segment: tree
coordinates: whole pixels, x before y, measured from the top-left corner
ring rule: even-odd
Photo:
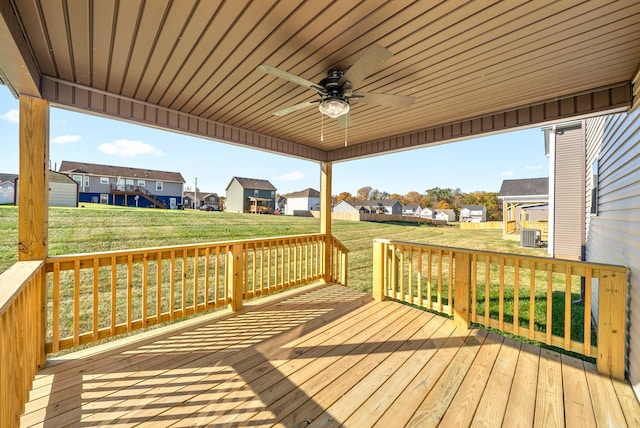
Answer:
[[[414,191],[409,191],[402,199],[403,204],[420,204],[422,197],[418,192]]]
[[[339,194],[335,196],[333,196],[334,204],[334,205],[344,200],[347,201],[354,201],[354,197],[348,192],[344,192],[344,191]]]
[[[371,198],[372,188],[369,186],[365,186],[357,190],[356,199],[357,200],[361,201],[370,200]]]

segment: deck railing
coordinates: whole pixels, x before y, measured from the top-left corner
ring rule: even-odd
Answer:
[[[28,398],[34,376],[39,368],[44,365],[44,332],[42,327],[43,305],[42,285],[43,281],[43,262],[19,262],[0,275],[0,427],[19,427],[19,418],[24,409],[24,404]]]
[[[459,326],[467,327],[472,323],[476,323],[549,345],[597,359],[598,370],[618,378],[624,378],[627,282],[627,269],[618,266],[518,255],[376,239],[374,243],[374,297],[381,300],[387,297],[451,315]],[[595,318],[597,330],[592,332],[591,302],[595,291],[598,297],[598,312]],[[583,298],[582,304],[574,305],[571,301]]]
[[[241,309],[243,300],[321,279],[346,284],[346,248],[332,236],[325,243],[325,235],[315,234],[284,237],[176,246],[49,257],[45,262],[48,290],[48,334],[46,344],[46,353],[55,352],[201,312],[228,305],[234,310]],[[325,254],[329,254],[329,263],[325,264]],[[325,265],[329,266],[330,272],[325,272]],[[325,245],[329,245],[329,251],[325,253]]]

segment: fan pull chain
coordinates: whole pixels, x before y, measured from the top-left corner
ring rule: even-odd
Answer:
[[[347,147],[347,138],[348,122],[348,117],[347,115],[347,120],[345,120],[345,147]]]
[[[321,132],[320,141],[322,142],[324,141],[323,130],[324,118],[324,114],[321,113]]]

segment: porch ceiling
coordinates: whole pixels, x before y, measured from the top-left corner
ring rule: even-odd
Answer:
[[[547,2],[384,1],[197,1],[85,1],[11,0],[0,5],[0,77],[16,95],[40,96],[59,106],[100,114],[209,138],[318,161],[334,161],[399,150],[603,111],[628,108],[632,102],[632,82],[640,61],[640,1]],[[344,133],[333,120],[324,120],[324,142],[320,139],[321,116],[316,107],[302,110],[283,117],[272,116],[274,111],[315,98],[315,92],[255,70],[263,62],[291,72],[313,82],[319,82],[330,68],[346,69],[374,42],[388,48],[394,55],[380,71],[364,79],[360,91],[416,96],[416,103],[407,110],[354,103],[346,148]]]

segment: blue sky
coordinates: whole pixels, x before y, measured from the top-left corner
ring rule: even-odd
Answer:
[[[194,188],[196,177],[200,190],[224,195],[226,186],[233,176],[269,179],[281,193],[287,193],[311,187],[319,190],[320,169],[317,163],[287,157],[213,141],[126,123],[52,107],[50,113],[50,158],[52,168],[64,160],[181,172],[189,187]],[[333,195],[345,191],[355,194],[360,187],[367,186],[390,193],[405,194],[410,191],[424,192],[432,187],[459,188],[464,192],[478,191],[498,191],[503,179],[541,177],[548,176],[548,160],[544,155],[543,134],[539,127],[353,161],[333,163]],[[18,173],[18,102],[4,86],[0,86],[0,173]]]

